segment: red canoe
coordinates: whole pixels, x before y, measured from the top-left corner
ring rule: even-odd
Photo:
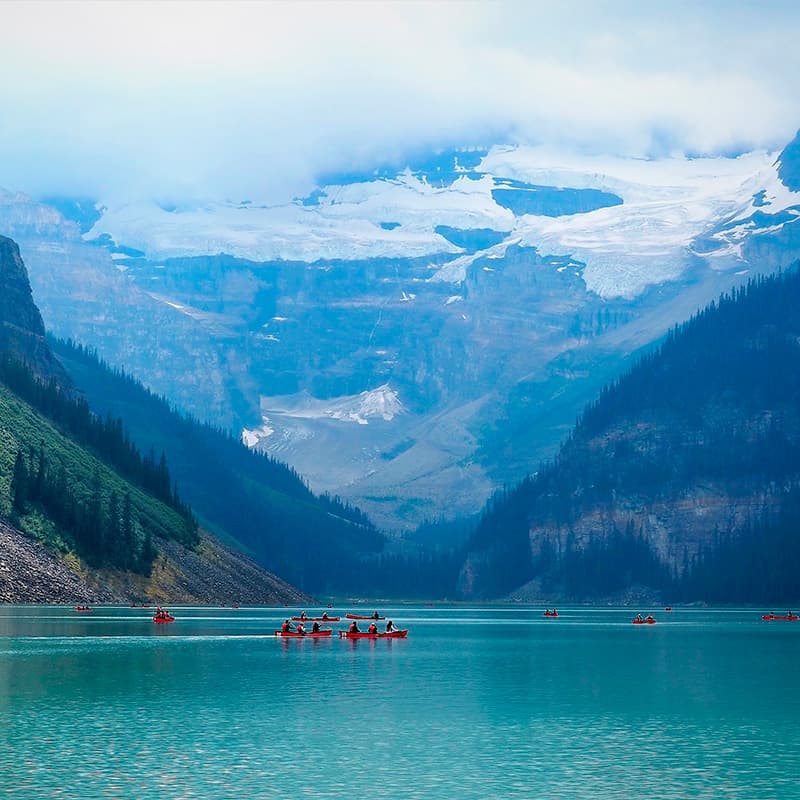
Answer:
[[[387,618],[384,616],[377,616],[379,617],[371,616],[364,616],[347,613],[345,616],[347,619],[362,620],[384,620]]]
[[[340,617],[336,616],[337,617],[329,617],[325,618],[321,617],[291,617],[292,621],[301,622],[312,622],[316,621],[321,622],[336,622],[340,621]]]
[[[556,612],[557,613],[552,613],[544,612],[543,615],[545,617],[557,617],[560,615]]]
[[[339,631],[339,637],[343,639],[358,639],[365,638],[369,639],[390,638],[406,638],[408,634],[408,630],[400,630],[395,632],[385,633],[376,633],[362,632],[352,633],[348,631]]]
[[[300,633],[293,631],[286,632],[282,631],[275,631],[273,636],[288,638],[311,638],[330,637],[332,634],[332,630],[324,630],[316,633],[312,632]]]
[[[794,614],[788,615],[776,615],[770,614],[768,615],[762,615],[762,620],[771,621],[797,621],[799,616]]]
[[[75,607],[75,612],[80,613],[92,612],[93,609],[89,607]]]
[[[154,617],[153,622],[157,624],[164,624],[173,622],[176,619],[172,616],[168,616],[164,617]]]
[[[654,619],[644,619],[640,620],[638,619],[634,619],[633,618],[632,623],[636,625],[643,624],[656,624],[656,620]]]

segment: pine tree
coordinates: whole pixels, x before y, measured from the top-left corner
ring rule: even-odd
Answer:
[[[11,483],[11,487],[13,506],[16,513],[23,514],[25,511],[29,487],[29,478],[24,457],[21,450],[18,449],[14,465]]]

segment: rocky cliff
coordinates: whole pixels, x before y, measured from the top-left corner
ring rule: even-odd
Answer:
[[[308,603],[309,598],[275,576],[266,572],[244,555],[231,549],[205,535],[198,550],[190,550],[175,543],[165,543],[149,577],[109,570],[89,570],[73,557],[56,553],[0,520],[0,603],[157,603],[279,605],[287,603],[295,605]]]
[[[50,350],[45,337],[45,328],[40,312],[34,303],[29,279],[16,242],[4,236],[0,236],[0,328],[0,353],[7,353],[28,363],[37,374],[44,378],[55,377],[63,386],[69,383],[66,374]]]

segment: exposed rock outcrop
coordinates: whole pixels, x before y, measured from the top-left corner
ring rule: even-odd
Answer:
[[[109,602],[120,599],[108,590],[92,587],[78,574],[43,545],[26,536],[6,523],[0,522],[0,603],[71,603],[104,601]]]
[[[45,378],[54,378],[65,386],[69,385],[69,378],[51,351],[45,337],[45,329],[41,314],[34,302],[28,275],[17,244],[11,239],[0,235],[0,332],[0,354],[9,354],[28,363],[36,373]]]
[[[74,557],[60,557],[6,523],[0,521],[0,603],[126,603],[133,602],[219,604],[239,603],[253,605],[306,604],[310,598],[257,565],[248,558],[206,535],[195,552],[173,542],[160,542],[160,553],[149,576],[110,570],[89,570]]]

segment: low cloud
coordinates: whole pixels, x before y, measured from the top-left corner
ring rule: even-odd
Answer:
[[[542,142],[590,150],[641,155],[669,152],[713,153],[779,147],[800,127],[800,56],[796,47],[800,18],[793,5],[774,2],[760,9],[728,3],[671,3],[664,9],[628,2],[547,4],[497,2],[389,3],[3,3],[4,48],[0,54],[0,186],[36,193],[59,192],[117,198],[136,195],[286,200],[307,190],[321,171],[367,167],[424,147],[513,141]]]

